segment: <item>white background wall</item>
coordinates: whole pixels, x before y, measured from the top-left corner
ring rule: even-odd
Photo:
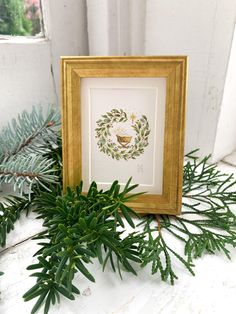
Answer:
[[[236,149],[236,28],[234,29],[234,35],[229,62],[225,84],[225,87],[221,107],[221,112],[219,118],[214,150],[213,154],[214,160],[222,159],[226,155],[230,154],[234,150]]]
[[[57,102],[59,91],[59,55],[143,55],[189,55],[189,69],[186,135],[186,151],[199,147],[203,155],[213,153],[227,69],[236,14],[236,0],[86,0],[44,0],[47,31],[49,40],[36,43],[13,44],[0,42],[0,104],[1,114],[0,125],[4,124],[11,117],[24,108],[28,109],[34,104],[40,103]],[[215,153],[215,159],[224,153],[220,146],[221,154]]]
[[[213,152],[218,121],[227,66],[231,45],[236,14],[236,0],[189,0],[173,1],[169,0],[157,1],[148,1],[147,13],[146,16],[147,21],[146,44],[145,54],[185,54],[189,56],[189,73],[188,88],[186,130],[186,152],[199,146],[202,156]]]
[[[90,54],[95,55],[127,55],[131,54],[160,55],[189,55],[189,71],[186,126],[186,152],[199,146],[202,155],[213,153],[217,127],[222,98],[227,67],[236,16],[236,0],[225,0],[149,0],[145,1],[119,0],[88,0],[88,29]]]
[[[36,40],[24,38],[20,39],[14,38],[11,40],[0,40],[0,127],[4,125],[13,117],[24,109],[31,110],[32,105],[36,105],[41,104],[45,106],[50,103],[56,104],[58,102],[59,88],[60,55],[67,55],[88,54],[86,30],[86,2],[78,0],[47,0],[42,1],[43,5],[45,28],[46,26],[46,39]]]
[[[49,42],[45,41],[40,41],[36,43],[6,43],[0,42],[0,122],[0,126],[4,125],[13,117],[24,109],[30,110],[33,104],[38,104],[55,103],[55,93],[51,71],[50,49]]]

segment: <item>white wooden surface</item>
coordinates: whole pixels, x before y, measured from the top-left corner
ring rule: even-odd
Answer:
[[[149,269],[138,270],[138,277],[125,273],[123,282],[117,275],[108,269],[103,273],[100,265],[96,262],[89,267],[96,279],[96,283],[91,283],[79,274],[76,278],[76,283],[82,294],[72,301],[62,298],[60,306],[53,307],[50,313],[67,314],[141,314],[189,314],[208,314],[235,313],[236,303],[236,249],[232,254],[232,260],[230,261],[220,254],[215,256],[207,255],[195,261],[195,268],[196,276],[193,277],[178,264],[174,265],[179,278],[174,286],[161,282],[159,277],[149,275]],[[5,272],[4,276],[0,277],[0,314],[28,314],[32,308],[34,301],[23,303],[22,295],[34,284],[35,279],[29,277],[30,272],[25,268],[34,261],[33,254],[38,248],[35,241],[29,240],[19,243],[42,230],[40,220],[36,220],[32,213],[27,219],[23,217],[17,222],[15,231],[9,235],[7,245],[8,249],[0,254],[0,270]],[[220,168],[224,171],[236,173],[236,169],[221,163]],[[179,251],[179,245],[176,240],[173,245]],[[44,313],[41,309],[38,313]]]
[[[224,162],[228,163],[228,164],[233,166],[236,167],[236,151],[233,151],[232,153],[228,155],[223,159],[224,161]]]

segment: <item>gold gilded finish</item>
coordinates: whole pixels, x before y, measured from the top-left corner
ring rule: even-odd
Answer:
[[[68,186],[74,187],[82,180],[82,165],[81,124],[81,109],[80,86],[81,78],[94,77],[92,78],[107,77],[134,77],[165,77],[167,81],[166,94],[165,115],[164,154],[163,173],[163,191],[161,195],[148,194],[139,196],[136,200],[128,204],[139,213],[151,213],[176,215],[181,213],[184,141],[185,114],[186,92],[187,68],[187,56],[141,56],[139,57],[61,57],[61,80],[62,102],[62,119],[63,125],[62,129],[63,151],[63,183],[64,189]],[[130,142],[128,138],[121,138],[117,140],[124,145]]]

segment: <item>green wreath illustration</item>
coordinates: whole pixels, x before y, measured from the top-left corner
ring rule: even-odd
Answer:
[[[148,138],[150,133],[150,129],[148,119],[144,114],[138,119],[133,113],[130,118],[134,123],[130,126],[135,132],[135,137],[132,145],[131,141],[133,137],[128,135],[121,136],[117,134],[117,143],[111,140],[111,131],[114,123],[123,123],[127,122],[129,118],[127,114],[124,110],[120,109],[113,109],[109,112],[106,112],[106,114],[102,115],[102,118],[96,121],[98,127],[95,129],[96,135],[95,137],[98,139],[97,144],[100,151],[106,154],[114,159],[118,160],[125,159],[123,160],[135,159],[144,153],[144,149],[149,145]]]

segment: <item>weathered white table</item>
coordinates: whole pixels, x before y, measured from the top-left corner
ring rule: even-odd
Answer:
[[[207,255],[200,259],[195,261],[195,266],[196,277],[192,276],[176,262],[176,269],[179,279],[174,286],[161,282],[158,277],[150,275],[149,269],[138,270],[138,277],[124,273],[124,281],[120,280],[119,276],[108,269],[103,273],[100,265],[96,263],[90,266],[90,270],[96,279],[96,283],[91,283],[79,274],[76,278],[76,284],[82,293],[73,302],[61,297],[61,304],[53,307],[49,313],[66,314],[160,314],[170,314],[174,313],[181,314],[192,314],[235,313],[236,309],[236,250],[232,254],[232,261],[227,260],[223,255],[213,256]],[[0,279],[0,314],[25,314],[30,313],[35,300],[24,303],[22,296],[35,282],[35,278],[30,278],[26,267],[34,261],[33,255],[38,248],[35,241],[28,239],[33,235],[42,230],[41,221],[35,219],[35,214],[30,214],[28,218],[23,216],[15,225],[15,230],[8,236],[7,247],[0,255],[0,270],[5,273]],[[234,168],[222,164],[218,166],[225,171],[236,173]],[[42,308],[38,313],[43,313]]]

